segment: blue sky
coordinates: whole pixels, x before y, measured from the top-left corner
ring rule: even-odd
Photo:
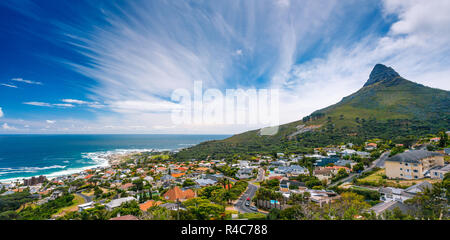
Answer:
[[[203,81],[204,88],[217,88],[223,91],[228,88],[280,88],[280,122],[284,123],[297,120],[313,111],[330,105],[360,88],[367,79],[371,69],[377,62],[391,66],[406,78],[433,87],[450,90],[450,16],[450,2],[445,0],[425,1],[408,0],[360,1],[297,1],[291,0],[231,1],[111,1],[89,0],[63,1],[1,0],[0,5],[0,108],[0,133],[236,133],[262,126],[256,125],[227,125],[221,126],[203,125],[175,126],[170,121],[171,92],[177,88],[192,89],[194,81]]]

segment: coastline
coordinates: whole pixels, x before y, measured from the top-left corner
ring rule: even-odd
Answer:
[[[113,150],[100,152],[82,153],[86,158],[90,159],[96,163],[92,165],[78,168],[66,169],[46,174],[38,174],[30,176],[23,177],[17,177],[4,179],[0,179],[0,184],[23,183],[23,179],[33,178],[31,177],[45,176],[48,180],[52,180],[59,177],[62,177],[80,173],[87,170],[101,168],[106,168],[112,166],[110,165],[118,164],[123,161],[125,157],[138,153],[145,152],[153,152],[172,151],[168,149],[117,149]],[[60,166],[59,166],[61,168],[65,168]]]

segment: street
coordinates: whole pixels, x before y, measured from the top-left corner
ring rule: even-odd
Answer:
[[[250,181],[247,189],[244,193],[237,201],[235,205],[236,210],[237,210],[241,213],[248,213],[257,212],[252,210],[249,207],[245,206],[245,203],[248,198],[251,200],[254,196],[258,188],[259,187],[253,184],[255,182],[259,182],[263,181],[265,172],[261,167],[258,171],[258,174],[256,180],[252,181]]]
[[[350,182],[354,179],[353,178],[360,176],[362,172],[363,173],[370,171],[374,168],[377,167],[381,168],[384,167],[384,163],[385,161],[388,157],[390,152],[388,151],[389,152],[384,152],[379,158],[373,161],[369,167],[365,169],[360,173],[350,173],[349,176],[338,181],[329,185],[329,187],[333,187],[338,185],[342,183]]]

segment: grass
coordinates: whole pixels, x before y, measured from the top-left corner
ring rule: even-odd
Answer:
[[[364,178],[357,180],[360,185],[382,186],[390,187],[405,188],[419,183],[425,181],[427,181],[431,183],[435,183],[441,181],[438,179],[428,179],[430,178],[423,179],[405,180],[401,180],[383,179],[382,175],[385,175],[385,169],[381,169]]]
[[[82,193],[87,196],[93,196],[94,194],[94,190],[90,190],[89,192],[83,191]]]
[[[151,156],[151,159],[154,159],[159,157],[163,160],[167,160],[171,157],[170,156],[166,154],[161,154],[163,155],[155,155]]]
[[[256,220],[266,219],[266,215],[262,213],[246,213],[242,214],[239,214],[239,218],[241,219]]]
[[[359,180],[363,181],[372,182],[377,182],[384,179],[383,178],[382,176],[385,175],[385,169],[381,169],[368,176]]]
[[[444,159],[445,163],[450,163],[450,156],[446,156],[448,155],[444,156]]]
[[[72,194],[74,195],[73,204],[69,206],[59,209],[57,213],[53,216],[62,216],[69,212],[77,211],[78,209],[78,205],[85,203],[84,198],[76,194]]]

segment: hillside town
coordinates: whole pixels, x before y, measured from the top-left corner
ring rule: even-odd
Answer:
[[[20,181],[0,184],[0,219],[73,219],[86,220],[91,219],[114,220],[243,219],[449,219],[450,151],[448,137],[450,132],[438,136],[425,137],[409,146],[388,140],[373,139],[361,145],[345,144],[312,149],[307,153],[284,153],[258,154],[242,159],[238,156],[228,159],[192,159],[188,161],[177,161],[173,157],[178,151],[152,152],[141,152],[109,157],[109,166],[91,169],[75,174],[48,179],[44,176],[34,177]]]

